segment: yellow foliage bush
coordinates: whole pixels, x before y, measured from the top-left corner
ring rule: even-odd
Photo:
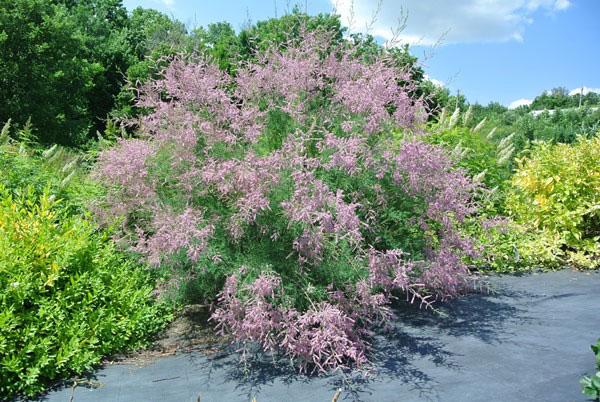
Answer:
[[[540,254],[552,254],[557,260],[583,268],[598,268],[600,264],[600,136],[588,139],[580,138],[573,144],[552,144],[541,142],[535,144],[529,156],[517,160],[517,169],[507,196],[507,209],[513,219],[536,233],[536,240],[526,246],[534,251],[536,247],[546,249],[536,251]]]
[[[79,216],[69,216],[60,201],[46,191],[38,196],[31,186],[19,189],[16,196],[0,183],[0,400],[11,400],[16,396],[34,396],[59,379],[82,373],[99,363],[102,357],[118,351],[124,351],[144,345],[154,333],[161,329],[170,317],[167,304],[154,302],[152,281],[145,271],[117,252],[105,233],[99,232],[89,219]]]

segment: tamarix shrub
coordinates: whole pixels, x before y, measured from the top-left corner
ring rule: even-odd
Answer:
[[[136,139],[123,139],[100,154],[94,176],[108,188],[107,197],[95,207],[100,221],[120,220],[122,240],[152,264],[189,269],[198,298],[217,303],[212,317],[219,329],[244,345],[253,342],[291,358],[303,369],[323,371],[341,366],[366,364],[369,335],[374,327],[391,318],[390,301],[399,295],[426,303],[459,294],[470,287],[472,279],[462,258],[475,252],[470,240],[459,233],[459,224],[476,209],[471,197],[476,185],[456,167],[442,148],[419,141],[420,126],[428,116],[422,100],[409,97],[413,86],[408,72],[395,69],[385,53],[368,64],[356,57],[350,45],[332,46],[328,32],[305,33],[302,41],[268,49],[236,69],[236,76],[229,75],[207,60],[174,58],[159,79],[141,87],[138,105],[148,113],[131,123],[138,127]],[[400,143],[391,131],[403,130],[405,137]]]

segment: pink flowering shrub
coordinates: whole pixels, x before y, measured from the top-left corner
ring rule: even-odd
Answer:
[[[395,69],[385,53],[368,63],[354,56],[350,43],[332,47],[328,32],[306,33],[301,44],[273,47],[237,68],[235,77],[227,74],[208,61],[174,58],[162,74],[162,78],[140,88],[139,106],[149,112],[134,122],[138,127],[137,139],[125,139],[100,154],[94,176],[107,187],[107,195],[97,210],[100,218],[119,218],[123,240],[151,264],[187,266],[196,278],[198,298],[217,303],[212,318],[220,330],[241,344],[258,343],[265,350],[278,352],[295,360],[304,371],[323,371],[341,366],[366,364],[368,353],[368,339],[374,329],[394,317],[389,304],[396,297],[427,304],[437,299],[455,296],[468,289],[472,279],[463,260],[476,252],[469,239],[461,234],[460,225],[474,210],[472,196],[475,186],[439,147],[421,142],[418,137],[426,112],[422,99],[411,99],[409,73]],[[399,130],[405,134],[399,142]]]

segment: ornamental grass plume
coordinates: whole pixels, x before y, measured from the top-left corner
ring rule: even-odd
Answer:
[[[484,125],[485,124],[487,120],[487,116],[483,118],[472,130],[473,133],[476,133],[481,130]]]
[[[491,140],[492,140],[497,130],[497,127],[493,127],[490,131],[486,136],[486,139]]]
[[[450,118],[449,122],[448,123],[448,128],[451,129],[458,123],[460,115],[460,108],[458,107],[456,107],[453,113]]]
[[[514,132],[509,135],[505,137],[499,142],[497,147],[498,147],[499,150],[503,149],[512,144],[512,141],[515,135],[515,133]]]
[[[9,142],[10,137],[11,119],[9,118],[4,124],[1,130],[0,131],[0,145],[3,145]]]
[[[463,120],[462,122],[463,126],[468,127],[468,125],[470,122],[471,118],[473,114],[473,106],[471,105],[470,104],[467,110],[463,116]]]
[[[253,343],[293,359],[301,370],[322,372],[339,367],[360,366],[368,362],[368,339],[374,329],[394,316],[388,304],[399,296],[428,305],[436,299],[456,296],[470,288],[472,279],[462,258],[475,253],[471,240],[461,234],[460,225],[476,208],[471,197],[477,186],[457,167],[442,148],[422,142],[418,137],[427,116],[423,99],[410,97],[415,87],[408,71],[398,69],[386,51],[366,63],[347,41],[333,47],[331,32],[303,30],[302,39],[271,47],[238,67],[236,76],[231,76],[203,58],[174,57],[158,79],[141,86],[138,106],[149,112],[132,122],[139,128],[135,139],[120,139],[114,147],[100,152],[94,175],[108,190],[97,210],[99,218],[118,217],[122,238],[151,265],[184,266],[196,274],[198,297],[216,305],[211,319],[219,330],[244,346]]]
[[[505,164],[510,161],[515,151],[515,147],[512,141],[513,137],[514,137],[515,133],[513,133],[508,136],[504,138],[499,142],[497,147],[498,151],[498,158],[497,163],[500,165]]]

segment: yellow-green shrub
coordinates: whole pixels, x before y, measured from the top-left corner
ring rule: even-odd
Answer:
[[[151,295],[152,285],[146,274],[117,252],[111,242],[88,220],[79,216],[69,216],[64,208],[46,192],[38,196],[32,187],[22,188],[19,195],[15,195],[0,184],[0,400],[18,394],[33,395],[43,390],[51,381],[88,370],[104,356],[117,351],[138,347],[163,325],[168,316],[163,305],[153,303]]]
[[[501,272],[520,272],[535,269],[547,269],[558,268],[564,263],[556,254],[555,250],[560,249],[562,243],[559,236],[546,230],[540,230],[529,228],[524,225],[516,223],[507,218],[485,219],[473,219],[467,229],[467,233],[481,244],[481,253],[476,257],[469,261],[470,265],[479,269]],[[498,223],[494,224],[495,219]]]
[[[529,156],[517,161],[517,170],[512,179],[507,198],[507,209],[515,221],[536,232],[540,241],[539,248],[552,243],[551,253],[557,260],[586,268],[597,268],[600,263],[600,136],[589,139],[579,138],[578,142],[570,145],[541,143],[535,144]],[[537,247],[535,241],[530,247]],[[544,241],[553,238],[551,242]]]

